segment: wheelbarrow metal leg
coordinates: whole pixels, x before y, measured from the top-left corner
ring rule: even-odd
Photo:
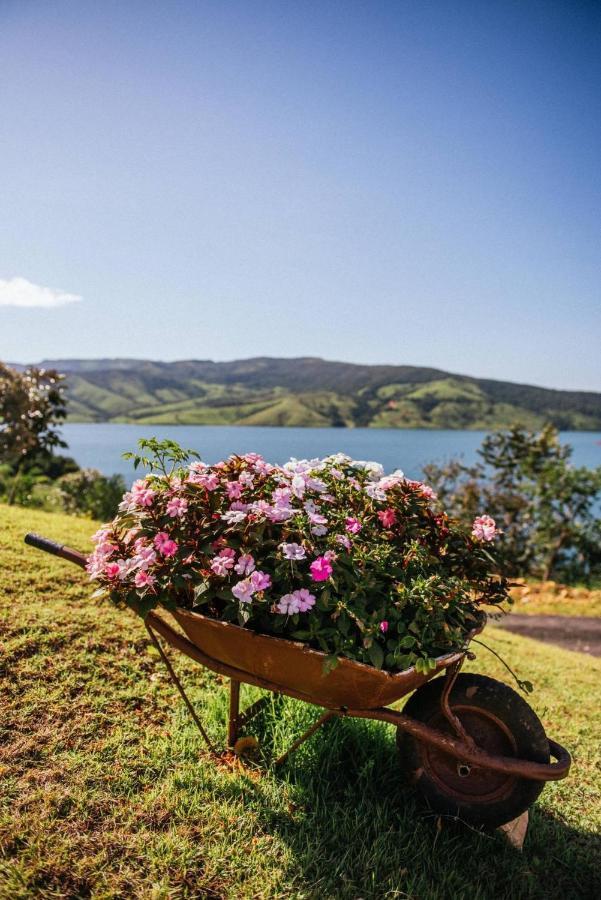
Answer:
[[[343,713],[341,711],[331,710],[326,710],[312,726],[288,748],[289,749],[274,761],[273,765],[279,765],[283,762],[321,727],[330,719]]]
[[[158,651],[166,667],[172,681],[175,685],[186,705],[196,725],[209,749],[213,754],[218,755],[218,753],[207,734],[194,708],[186,693],[167,656],[153,630],[147,622],[144,623],[154,645]]]
[[[228,745],[232,748],[235,744],[237,739],[239,727],[240,682],[232,678],[230,681],[230,697],[229,710],[228,733]]]

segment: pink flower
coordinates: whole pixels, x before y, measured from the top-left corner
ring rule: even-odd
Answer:
[[[307,611],[315,605],[316,597],[303,587],[295,592],[298,598],[300,612],[304,612]]]
[[[489,516],[485,515],[483,516],[476,517],[473,523],[472,534],[475,538],[484,541],[492,541],[498,532],[496,526],[495,520]]]
[[[273,506],[266,513],[268,519],[274,523],[278,523],[286,521],[295,513],[294,509],[281,506]]]
[[[242,485],[237,481],[233,481],[226,484],[226,491],[228,496],[230,500],[236,500],[240,498],[242,493]]]
[[[384,620],[382,622],[381,620],[379,627],[382,633],[384,633],[384,634],[388,631],[389,625],[388,621]]]
[[[132,486],[131,493],[132,500],[135,505],[143,507],[149,507],[152,503],[155,496],[156,492],[148,487],[146,481],[142,479],[135,481]]]
[[[249,508],[255,515],[260,516],[268,515],[267,514],[272,511],[272,507],[267,501],[263,500],[259,500],[251,504]]]
[[[280,487],[275,489],[272,495],[272,499],[275,505],[279,507],[288,507],[290,502],[291,496],[291,492],[289,488],[285,487]]]
[[[384,528],[390,528],[395,524],[396,520],[396,513],[392,508],[388,508],[382,511],[378,511],[377,515],[380,521]]]
[[[306,558],[306,552],[304,548],[297,543],[291,542],[293,543],[281,543],[280,548],[284,557],[289,560],[301,560]]]
[[[436,500],[437,496],[433,489],[429,486],[420,481],[415,480],[405,479],[405,482],[408,486],[422,494],[422,496],[432,500]]]
[[[234,566],[235,556],[235,551],[230,548],[224,548],[220,553],[211,560],[210,566],[213,572],[220,577],[225,577]]]
[[[303,588],[294,591],[281,597],[276,607],[277,611],[283,614],[293,615],[299,612],[306,612],[314,606],[316,599],[307,589]]]
[[[152,587],[155,582],[155,577],[146,571],[142,570],[136,573],[134,580],[135,586],[139,588],[148,587]]]
[[[167,503],[166,510],[168,515],[173,518],[184,516],[188,508],[188,504],[186,500],[182,498],[174,497]]]
[[[134,567],[141,570],[146,570],[157,561],[157,556],[155,551],[152,546],[148,544],[142,539],[138,539],[134,544],[135,554],[133,561]]]
[[[304,477],[300,474],[296,474],[292,479],[291,484],[291,489],[295,496],[302,499],[306,489],[306,481]]]
[[[259,454],[255,452],[248,452],[242,456],[242,459],[251,464],[254,464],[258,462],[263,460],[263,457]]]
[[[245,603],[251,602],[255,589],[252,585],[250,579],[247,578],[235,584],[232,588],[232,593],[240,602]]]
[[[253,556],[250,554],[242,554],[239,559],[238,562],[234,568],[235,572],[240,575],[248,575],[252,573],[255,568],[255,562]]]
[[[343,546],[348,550],[350,550],[352,545],[350,540],[347,535],[336,535],[335,539],[337,543]]]
[[[109,579],[113,579],[118,577],[121,571],[121,566],[116,562],[108,563],[104,569],[104,573]]]
[[[164,557],[168,558],[172,556],[177,552],[178,544],[170,538],[166,532],[159,532],[154,539],[154,544],[159,553]]]
[[[240,484],[244,489],[253,487],[254,481],[254,476],[248,471],[242,471],[239,476],[238,480]]]
[[[352,534],[356,534],[360,532],[362,528],[361,522],[357,519],[352,517],[347,517],[345,523],[345,527],[348,532]]]
[[[333,568],[330,562],[323,556],[317,558],[310,566],[311,576],[313,580],[318,582],[327,580],[331,575],[333,571]]]
[[[266,590],[271,587],[271,578],[269,574],[268,574],[258,570],[252,572],[249,579],[254,591],[261,591]]]
[[[188,476],[188,481],[193,484],[197,484],[203,487],[210,492],[216,489],[220,484],[218,475],[211,473],[207,474],[198,472],[193,472]]]

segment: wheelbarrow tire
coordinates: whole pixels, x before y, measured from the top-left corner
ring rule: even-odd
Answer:
[[[453,757],[416,738],[399,728],[396,734],[403,767],[432,810],[441,815],[454,817],[480,828],[493,829],[516,818],[533,804],[544,787],[545,782],[465,766]],[[495,755],[509,756],[541,763],[549,763],[549,744],[542,724],[528,703],[509,686],[483,675],[459,673],[450,695],[450,706],[468,732],[480,747]],[[450,734],[454,733],[441,711],[440,702],[445,682],[445,678],[437,678],[424,685],[413,694],[403,709],[405,713],[430,726]]]

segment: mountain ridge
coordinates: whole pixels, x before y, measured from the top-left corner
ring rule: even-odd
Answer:
[[[565,430],[601,430],[601,394],[587,391],[568,391],[452,373],[436,368],[402,365],[371,365],[332,361],[314,357],[279,358],[257,357],[225,362],[204,359],[167,362],[124,358],[43,360],[39,365],[64,372],[67,376],[70,421],[137,422],[141,424],[233,424],[413,428],[494,428],[516,423],[536,428],[548,421]]]

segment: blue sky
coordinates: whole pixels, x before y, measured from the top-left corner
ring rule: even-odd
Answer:
[[[463,373],[565,388],[601,390],[600,206],[601,184],[601,5],[594,3],[399,0],[395,2],[267,2],[149,2],[0,0],[0,358],[29,362],[47,357],[135,356],[167,359],[313,355],[349,361],[428,365]]]

